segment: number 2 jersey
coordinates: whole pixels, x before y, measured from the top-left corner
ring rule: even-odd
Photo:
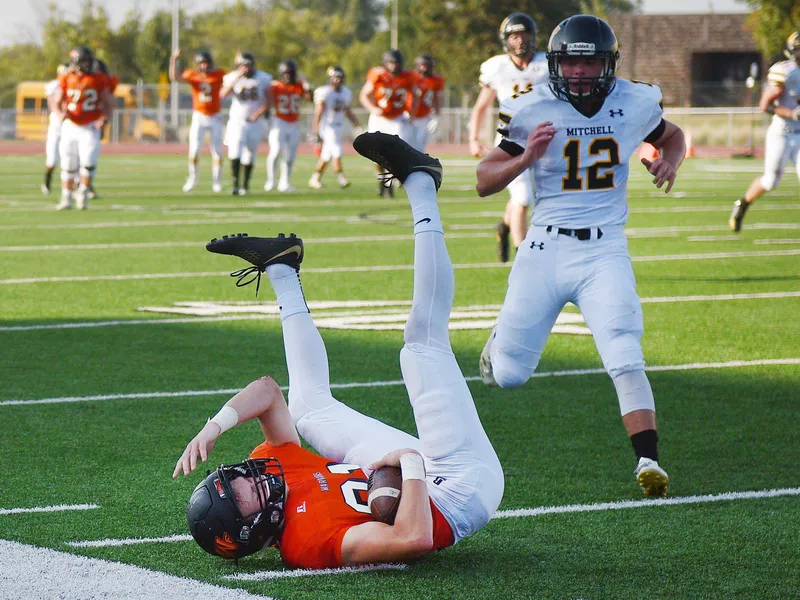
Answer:
[[[347,530],[354,526],[373,520],[367,504],[367,491],[368,479],[359,466],[334,462],[291,443],[275,446],[264,443],[254,449],[249,458],[277,458],[284,471],[288,492],[285,504],[285,526],[279,542],[279,550],[284,563],[291,568],[321,569],[342,566],[342,541]],[[431,501],[434,535],[434,550],[453,545],[453,534],[447,520]]]
[[[200,71],[191,69],[187,69],[180,76],[192,86],[193,110],[208,116],[213,116],[219,113],[221,109],[221,101],[219,95],[223,82],[223,78],[226,74],[224,70],[217,69],[204,73]]]
[[[664,128],[661,90],[656,86],[617,78],[615,86],[597,113],[591,117],[584,116],[569,103],[556,98],[548,85],[537,86],[530,92],[509,99],[500,106],[501,133],[503,137],[499,147],[514,157],[524,151],[528,135],[542,122],[551,121],[557,132],[544,154],[533,166],[537,189],[532,220],[533,225],[572,228],[623,226],[628,218],[627,187],[630,157],[642,141],[654,141],[662,135]]]

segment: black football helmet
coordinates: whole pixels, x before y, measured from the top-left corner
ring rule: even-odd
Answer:
[[[279,461],[273,458],[261,459],[249,459],[241,463],[222,465],[208,475],[193,491],[187,507],[187,520],[190,531],[196,542],[207,552],[228,559],[238,559],[252,554],[268,546],[273,545],[283,530],[286,490],[284,473]],[[234,480],[243,477],[251,478],[254,482],[260,508],[249,514],[242,514],[232,486]]]
[[[383,66],[392,74],[397,74],[403,70],[404,62],[403,54],[398,49],[390,49],[385,51],[383,55],[382,62]],[[391,63],[394,63],[394,69],[387,66]]]
[[[71,50],[69,55],[72,66],[77,70],[84,73],[90,73],[93,71],[95,59],[90,49],[84,46],[76,46]]]
[[[787,40],[784,54],[789,60],[794,59],[800,65],[800,30],[799,30],[792,33]]]
[[[527,14],[519,12],[515,12],[507,16],[501,24],[499,31],[499,38],[505,52],[512,52],[517,56],[523,58],[528,56],[534,52],[536,45],[537,27],[534,20]],[[530,33],[530,39],[518,49],[514,50],[510,50],[507,42],[508,37],[514,33],[522,33],[524,32]]]
[[[208,51],[200,51],[195,54],[194,59],[195,66],[199,68],[202,63],[206,63],[207,65],[206,69],[209,70],[213,68],[213,59],[211,53]]]
[[[292,84],[296,83],[297,79],[297,73],[298,69],[295,60],[288,59],[281,62],[278,67],[278,73],[280,77],[285,83]]]
[[[329,82],[333,85],[333,78],[338,78],[340,84],[344,83],[345,77],[345,73],[342,67],[337,65],[329,67],[327,71],[327,77],[329,78]]]
[[[101,59],[95,59],[94,62],[93,68],[95,72],[100,72],[106,75],[110,75],[110,72],[106,63]]]
[[[603,20],[595,16],[581,14],[564,19],[554,30],[547,45],[547,57],[549,73],[549,86],[558,99],[570,102],[579,112],[585,112],[593,105],[600,103],[613,89],[616,83],[616,67],[620,57],[617,39],[611,27]],[[604,67],[599,76],[594,78],[568,78],[563,75],[561,61],[566,57],[595,56],[604,58]],[[579,88],[590,85],[589,92],[581,92]]]
[[[434,60],[431,54],[423,54],[415,58],[415,66],[416,70],[420,75],[425,76],[432,75],[434,67]]]
[[[255,70],[255,58],[253,54],[249,52],[238,52],[235,58],[235,64],[237,68],[243,65],[246,67],[245,75],[248,77],[252,76]]]

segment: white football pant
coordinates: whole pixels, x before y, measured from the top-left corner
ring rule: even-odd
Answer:
[[[255,122],[251,122],[235,120],[229,120],[227,126],[225,136],[225,141],[228,147],[228,159],[233,160],[240,159],[242,164],[253,164],[255,156],[263,134],[263,119],[259,119]]]
[[[326,125],[320,122],[319,129],[319,134],[322,141],[322,146],[320,155],[320,159],[324,162],[328,162],[333,159],[342,157],[342,140],[343,134],[341,125]]]
[[[787,161],[793,162],[800,181],[800,131],[796,132],[789,130],[785,124],[777,120],[773,120],[767,131],[765,143],[764,173],[761,179],[761,185],[767,192],[773,189],[780,183]]]
[[[89,175],[96,164],[100,143],[100,131],[93,122],[86,125],[79,125],[66,118],[62,125],[59,149],[62,171],[62,181],[67,177],[73,178],[80,168],[81,175]]]
[[[223,122],[220,113],[210,116],[195,110],[192,115],[192,119],[189,132],[189,159],[196,160],[205,141],[206,133],[210,135],[210,146],[212,157],[216,159],[222,157]]]

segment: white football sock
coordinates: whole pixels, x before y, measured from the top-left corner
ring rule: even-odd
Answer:
[[[415,235],[427,231],[434,231],[444,233],[438,207],[435,185],[433,178],[425,172],[417,171],[410,174],[403,183],[411,205]]]
[[[282,321],[295,314],[309,312],[303,293],[298,271],[288,265],[282,264],[273,264],[266,267],[266,273],[269,278],[276,295],[280,311],[280,317]]]

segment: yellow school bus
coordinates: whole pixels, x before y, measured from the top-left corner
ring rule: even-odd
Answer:
[[[16,99],[16,138],[35,141],[46,141],[48,125],[48,110],[45,92],[46,81],[23,81],[18,84]],[[118,141],[131,141],[143,138],[160,139],[160,127],[156,121],[144,118],[138,119],[135,126],[131,126],[131,117],[127,115],[119,122]],[[131,109],[137,106],[135,87],[129,84],[118,84],[114,93],[116,101],[116,109]]]

